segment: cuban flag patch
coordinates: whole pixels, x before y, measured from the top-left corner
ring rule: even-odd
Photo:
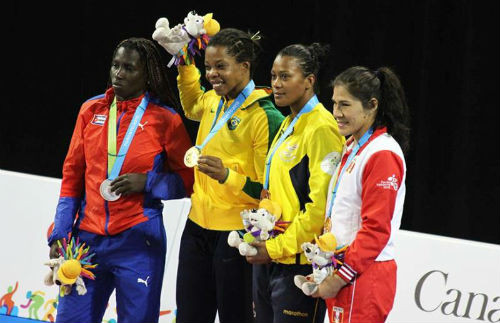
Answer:
[[[94,114],[93,118],[91,122],[91,124],[102,126],[103,126],[106,120],[107,116],[105,115]]]

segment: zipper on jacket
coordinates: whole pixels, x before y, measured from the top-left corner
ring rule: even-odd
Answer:
[[[106,235],[109,235],[108,229],[109,219],[110,218],[108,201],[105,201],[105,209],[106,217],[104,230]]]

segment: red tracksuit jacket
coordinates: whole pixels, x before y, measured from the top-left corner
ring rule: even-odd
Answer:
[[[104,201],[99,192],[100,183],[107,178],[107,134],[109,109],[115,95],[111,87],[105,94],[89,99],[81,107],[63,168],[63,175],[59,200],[54,221],[54,228],[48,239],[50,244],[55,240],[66,237],[73,227],[75,220],[80,229],[103,235],[114,235],[148,219],[162,214],[163,205],[160,200],[176,199],[188,196],[192,193],[193,171],[184,165],[183,160],[185,152],[192,144],[180,117],[174,110],[164,105],[152,97],[141,120],[124,161],[120,174],[133,173],[147,173],[147,181],[143,193],[124,196],[113,202]],[[117,103],[117,153],[136,109],[144,96]]]

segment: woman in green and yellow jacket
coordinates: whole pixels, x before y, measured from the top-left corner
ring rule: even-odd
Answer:
[[[321,59],[328,53],[328,47],[314,43],[310,47],[299,44],[287,46],[279,52],[273,64],[271,75],[272,86],[276,105],[282,107],[289,106],[292,112],[284,121],[272,144],[266,160],[264,190],[262,195],[280,204],[282,211],[280,221],[288,222],[288,226],[284,232],[264,242],[253,243],[259,252],[254,256],[247,256],[247,260],[253,264],[254,287],[253,296],[255,305],[256,319],[257,323],[272,322],[324,322],[325,306],[323,300],[309,297],[296,287],[293,280],[295,275],[309,275],[312,271],[312,266],[307,261],[301,248],[302,243],[311,241],[322,233],[328,184],[340,157],[345,140],[339,133],[337,124],[333,117],[318,100],[316,94],[318,86],[318,74]]]
[[[214,321],[217,310],[220,322],[253,322],[251,293],[252,267],[238,254],[238,249],[230,247],[226,241],[229,231],[244,229],[240,213],[243,209],[257,208],[263,181],[265,158],[271,143],[283,119],[282,115],[275,107],[270,97],[272,91],[268,88],[255,87],[252,77],[259,48],[258,38],[236,29],[227,28],[222,30],[211,38],[205,52],[205,77],[214,89],[205,92],[200,83],[201,74],[194,65],[179,66],[178,85],[182,106],[187,118],[200,122],[195,147],[191,148],[192,155],[186,156],[188,162],[195,163],[194,192],[191,197],[191,208],[181,240],[176,292],[177,304],[177,323]]]

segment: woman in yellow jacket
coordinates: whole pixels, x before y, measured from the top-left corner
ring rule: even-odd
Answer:
[[[257,256],[247,256],[247,260],[255,265],[253,269],[253,296],[255,305],[256,319],[257,323],[272,322],[276,323],[295,322],[323,322],[325,317],[325,305],[323,301],[306,296],[293,282],[294,276],[298,274],[307,275],[312,272],[312,267],[307,261],[301,248],[301,243],[313,241],[315,235],[320,235],[322,231],[328,184],[340,157],[345,139],[339,133],[337,124],[333,117],[317,99],[318,77],[320,61],[328,52],[328,47],[315,43],[309,46],[298,44],[288,46],[280,51],[274,61],[271,73],[273,91],[276,104],[281,107],[289,106],[292,112],[283,122],[278,133],[273,142],[266,160],[264,189],[261,197],[267,197],[280,204],[282,211],[280,221],[290,222],[287,229],[281,234],[264,242],[254,243],[258,251]]]
[[[229,28],[222,30],[211,38],[205,52],[205,77],[214,89],[206,92],[200,85],[200,73],[194,65],[179,66],[178,85],[182,106],[187,118],[200,122],[195,146],[186,157],[186,162],[196,164],[194,190],[191,199],[192,205],[181,240],[176,291],[178,323],[213,322],[217,311],[221,322],[253,322],[253,316],[251,296],[252,268],[238,252],[227,244],[227,236],[231,230],[242,230],[243,226],[240,211],[257,207],[262,186],[265,160],[270,144],[284,118],[270,100],[271,88],[256,88],[252,79],[259,47],[257,38],[239,30]]]

